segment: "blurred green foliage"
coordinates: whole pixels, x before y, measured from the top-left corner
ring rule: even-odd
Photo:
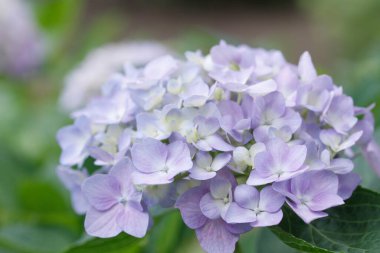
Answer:
[[[0,185],[0,253],[110,252],[173,253],[191,253],[202,252],[193,232],[185,226],[177,212],[172,212],[157,219],[147,238],[138,242],[131,241],[124,235],[109,240],[109,243],[100,245],[97,239],[85,237],[83,229],[83,217],[79,217],[72,211],[68,193],[57,179],[55,171],[59,155],[59,149],[55,142],[55,133],[62,126],[70,122],[69,117],[58,109],[57,100],[66,73],[75,66],[92,49],[101,45],[121,38],[124,31],[132,28],[115,13],[99,12],[84,23],[84,11],[89,1],[79,0],[33,0],[33,5],[38,22],[46,35],[50,52],[39,73],[26,79],[22,79],[0,76],[0,164],[1,168]],[[379,10],[380,2],[376,0],[356,1],[325,0],[301,2],[314,16],[319,24],[324,24],[324,30],[342,45],[342,58],[332,59],[335,71],[329,71],[338,84],[344,84],[345,91],[352,95],[359,105],[367,106],[373,102],[380,102],[380,48],[376,45],[380,40],[380,33],[377,27],[380,22]],[[277,239],[268,229],[256,229],[242,236],[239,242],[239,252],[246,253],[278,252],[287,253],[295,252]],[[228,36],[217,32],[198,29],[190,29],[183,32],[167,43],[179,52],[198,49],[205,51],[222,37]],[[380,187],[375,176],[363,159],[356,159],[356,170],[362,175],[364,186],[380,191]],[[380,105],[374,110],[378,126],[380,123]],[[277,37],[270,45],[282,45]],[[377,135],[380,142],[380,130]]]
[[[372,48],[380,43],[380,34],[379,30],[380,18],[378,14],[380,10],[380,2],[377,0],[365,0],[361,1],[353,0],[321,0],[315,1],[299,0],[299,2],[312,16],[321,29],[330,36],[337,46],[337,50],[345,56],[361,58],[363,54],[367,53],[369,48]]]

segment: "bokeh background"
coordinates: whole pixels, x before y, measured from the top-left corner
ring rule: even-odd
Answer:
[[[178,54],[191,50],[200,49],[206,52],[222,38],[231,43],[244,43],[256,47],[281,49],[288,60],[295,63],[302,52],[306,50],[310,52],[319,72],[332,75],[336,83],[343,86],[346,93],[350,94],[358,105],[367,106],[374,102],[380,102],[380,0],[344,0],[294,1],[272,0],[268,1],[220,0],[69,0],[0,0],[0,253],[58,253],[72,249],[83,237],[83,218],[76,215],[71,208],[68,193],[59,181],[55,173],[60,151],[55,140],[55,133],[62,126],[70,123],[69,112],[58,102],[67,76],[93,50],[109,43],[147,40],[159,41]],[[138,247],[116,252],[127,252],[168,253],[172,252],[191,253],[201,252],[192,232],[183,225],[177,213],[170,213],[160,221]],[[266,229],[256,229],[242,237],[239,245],[242,252],[250,253],[277,252],[296,252],[279,241]],[[380,186],[375,175],[362,158],[357,158],[355,170],[363,176],[363,185],[379,192]],[[378,126],[380,122],[380,105],[374,111]],[[380,141],[380,130],[376,134]],[[101,61],[97,67],[102,68]]]

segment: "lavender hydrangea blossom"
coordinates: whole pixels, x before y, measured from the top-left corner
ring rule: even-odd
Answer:
[[[353,154],[360,149],[371,166],[379,173],[380,149],[373,136],[374,120],[371,112],[372,106],[365,108],[355,106],[352,99],[326,75],[318,75],[309,53],[303,53],[297,66],[287,62],[279,51],[229,45],[223,41],[211,49],[210,55],[198,52],[186,52],[186,60],[177,59],[172,56],[162,56],[140,67],[127,62],[123,70],[113,75],[103,86],[101,94],[90,101],[87,106],[72,113],[74,124],[63,128],[58,132],[57,139],[62,151],[58,173],[66,187],[71,191],[74,208],[79,213],[85,213],[85,227],[88,234],[99,237],[112,237],[124,232],[136,237],[143,237],[152,226],[154,208],[178,208],[187,226],[194,230],[203,249],[210,253],[232,253],[241,234],[257,227],[265,227],[279,224],[283,218],[282,207],[287,204],[306,223],[326,216],[328,208],[344,204],[359,184],[361,179],[354,171]],[[83,166],[92,163],[94,169],[87,173]]]

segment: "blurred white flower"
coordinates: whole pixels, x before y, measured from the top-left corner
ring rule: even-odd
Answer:
[[[163,55],[171,53],[169,49],[158,42],[146,41],[127,42],[108,44],[96,49],[88,54],[84,60],[80,63],[78,67],[71,71],[67,76],[65,80],[65,85],[60,100],[60,104],[63,109],[67,111],[72,111],[87,103],[90,98],[100,94],[102,86],[115,71],[122,70],[124,64],[128,63],[137,66],[143,65],[155,58]]]
[[[0,0],[0,73],[4,73],[17,76],[28,74],[37,68],[40,64],[44,55],[44,46],[43,41],[33,17],[31,10],[25,0]]]

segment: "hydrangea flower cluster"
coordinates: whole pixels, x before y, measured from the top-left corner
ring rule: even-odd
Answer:
[[[360,147],[371,164],[379,171],[380,148],[373,140],[373,118],[370,108],[361,108],[354,106],[352,98],[344,94],[341,87],[336,86],[330,76],[317,74],[309,54],[305,51],[297,65],[289,64],[279,51],[229,45],[222,41],[205,56],[198,52],[186,52],[186,61],[163,55],[140,68],[126,62],[123,72],[115,73],[102,88],[102,95],[95,98],[83,108],[73,113],[74,124],[60,129],[57,138],[62,150],[58,172],[66,187],[71,191],[73,206],[78,213],[85,213],[85,229],[89,235],[105,238],[124,232],[136,237],[143,237],[152,225],[152,215],[162,208],[178,207],[186,225],[195,231],[200,244],[207,253],[233,253],[239,235],[256,227],[272,226],[280,223],[283,217],[282,208],[286,204],[306,223],[327,216],[326,209],[343,204],[360,182],[359,176],[352,171],[356,146]]]

